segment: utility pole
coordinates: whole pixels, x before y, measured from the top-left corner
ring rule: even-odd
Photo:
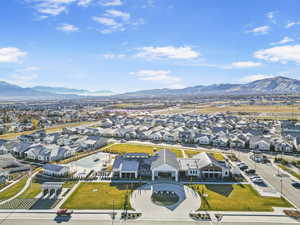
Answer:
[[[280,180],[281,188],[280,186],[281,192],[280,190],[281,194],[281,198],[283,195],[283,186],[282,177],[281,175]]]
[[[115,217],[114,206],[114,199],[113,202],[113,213],[112,218],[114,221]]]

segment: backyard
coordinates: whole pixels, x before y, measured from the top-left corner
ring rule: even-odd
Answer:
[[[129,201],[129,197],[131,192],[131,184],[122,184],[100,183],[81,183],[79,186],[64,203],[61,208],[80,209],[124,209],[125,205],[127,205],[126,209],[132,209]]]
[[[282,198],[268,197],[262,197],[253,189],[251,185],[234,184],[232,185],[190,185],[194,190],[198,192],[201,197],[202,201],[201,206],[199,210],[227,211],[273,211],[272,207],[293,207],[289,202]]]

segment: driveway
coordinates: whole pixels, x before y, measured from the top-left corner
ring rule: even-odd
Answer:
[[[158,184],[147,184],[137,189],[132,193],[131,198],[131,203],[133,208],[137,211],[142,213],[142,219],[161,220],[162,218],[166,219],[191,220],[189,217],[189,213],[196,210],[200,207],[201,201],[200,196],[189,187],[176,184],[160,183]],[[152,202],[151,197],[153,191],[174,191],[179,197],[178,203],[171,206],[161,206],[157,205]]]

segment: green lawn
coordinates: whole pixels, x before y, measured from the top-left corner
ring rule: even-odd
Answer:
[[[0,200],[5,200],[10,198],[14,196],[19,192],[20,192],[25,185],[27,180],[28,180],[28,177],[27,176],[23,178],[18,182],[9,188],[1,192],[0,193]]]
[[[130,193],[131,191],[129,190],[131,185],[122,184],[100,183],[81,183],[79,186],[64,203],[60,208],[81,209],[113,209],[113,200],[114,202],[114,209],[124,209],[125,204],[127,201],[127,209],[132,209],[129,200]]]
[[[202,201],[199,210],[227,211],[273,211],[272,207],[293,207],[289,202],[282,198],[268,197],[262,197],[253,189],[251,185],[233,184],[235,185],[189,185],[193,188],[201,195],[201,193],[205,193],[203,197],[201,197]],[[204,196],[207,195],[207,197]]]
[[[192,158],[191,157],[202,152],[204,152],[206,151],[203,151],[199,150],[201,151],[189,150],[185,150],[185,152],[188,158]],[[225,160],[225,159],[222,153],[214,152],[216,153],[212,152],[206,152],[208,153],[212,154],[214,157],[215,158],[218,160]]]
[[[119,153],[123,154],[128,153],[142,153],[153,154],[153,150],[155,149],[159,151],[159,150],[163,149],[167,149],[175,153],[178,158],[184,157],[182,156],[182,152],[180,149],[172,147],[164,147],[152,145],[131,144],[125,144],[125,143],[123,144],[115,144],[105,149],[105,151],[115,153]]]
[[[41,189],[41,185],[38,183],[31,183],[31,184],[24,193],[19,196],[18,198],[21,199],[29,199],[34,198],[42,191]]]

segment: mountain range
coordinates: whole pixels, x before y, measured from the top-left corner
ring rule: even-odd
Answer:
[[[293,79],[285,77],[280,76],[276,77],[259,80],[244,84],[225,84],[201,85],[179,89],[159,89],[145,90],[114,95],[113,92],[104,90],[102,91],[93,92],[82,89],[75,89],[60,87],[37,86],[30,88],[25,88],[2,81],[0,81],[0,98],[5,99],[45,99],[54,98],[58,99],[65,98],[74,98],[82,96],[100,96],[129,97],[153,97],[176,96],[190,96],[213,95],[222,95],[267,94],[299,93],[300,93],[300,80]]]
[[[206,85],[201,85],[179,89],[156,89],[131,92],[120,95],[122,97],[149,97],[172,96],[186,96],[209,95],[234,95],[255,94],[290,93],[300,93],[300,80],[298,80],[280,76],[258,80],[244,84],[215,84],[204,86]]]
[[[32,89],[37,91],[44,92],[52,93],[57,94],[68,94],[84,96],[107,96],[115,94],[111,91],[107,90],[91,91],[83,89],[74,89],[62,87],[57,87],[39,86],[34,86],[36,87],[32,87]]]
[[[36,86],[31,88],[24,88],[4,81],[0,81],[0,99],[2,100],[9,99],[13,100],[26,99],[57,99],[72,98],[76,98],[82,96],[105,96],[112,95],[114,92],[104,90],[102,91],[96,91],[94,92],[82,89],[73,89],[61,87]]]

